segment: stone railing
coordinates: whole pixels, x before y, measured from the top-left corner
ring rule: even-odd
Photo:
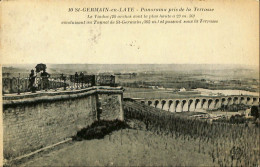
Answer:
[[[49,91],[47,90],[52,90],[57,91],[58,89],[63,90],[68,90],[66,89],[75,90],[82,89],[94,86],[109,86],[114,87],[116,86],[115,81],[115,76],[111,75],[86,75],[80,76],[74,75],[66,76],[64,74],[48,77],[39,77],[37,76],[33,78],[33,83],[29,77],[8,77],[2,78],[2,88],[3,94],[9,94],[16,93],[18,94],[28,92],[33,92],[42,90]]]

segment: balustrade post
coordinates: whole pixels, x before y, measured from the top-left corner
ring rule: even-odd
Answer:
[[[63,79],[64,83],[64,90],[66,90],[66,77],[65,75]]]
[[[45,76],[42,78],[43,82],[43,90],[44,88],[46,92],[47,91],[49,87],[49,81],[47,76]]]
[[[18,82],[17,83],[18,95],[20,95],[20,74],[19,72]]]
[[[62,81],[63,79],[63,89],[66,90],[66,75],[65,77],[63,73],[62,73],[60,78],[61,78]]]
[[[83,75],[81,78],[81,89],[83,89],[84,79]]]
[[[76,89],[78,90],[79,85],[79,81],[77,76],[75,79],[76,79]]]
[[[70,81],[69,84],[70,82],[69,88],[70,86],[70,90],[73,90],[74,85],[75,81],[72,75],[70,75]]]
[[[54,78],[54,91],[57,91],[58,83],[57,82],[57,78]]]

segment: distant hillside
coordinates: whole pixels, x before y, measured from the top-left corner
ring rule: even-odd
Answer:
[[[94,74],[101,73],[125,73],[134,72],[138,73],[149,72],[158,73],[162,72],[177,73],[202,74],[209,75],[220,75],[224,77],[228,77],[232,76],[236,78],[259,78],[259,74],[258,67],[247,66],[239,65],[226,65],[211,64],[213,65],[207,64],[47,64],[47,70],[49,73],[56,74],[64,73],[65,74],[72,74],[76,72],[81,72]],[[35,68],[36,64],[17,64],[13,65],[3,65],[3,73],[14,73],[29,74],[30,70]]]

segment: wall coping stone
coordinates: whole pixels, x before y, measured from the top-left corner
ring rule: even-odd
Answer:
[[[68,90],[56,91],[50,92],[52,91],[40,91],[35,93],[31,93],[29,92],[21,95],[13,94],[4,95],[3,98],[3,105],[4,107],[9,106],[14,106],[22,104],[32,103],[43,102],[55,101],[62,100],[72,99],[84,97],[94,94],[100,94],[98,93],[109,94],[123,94],[124,89],[121,87],[114,87],[96,86],[94,87],[77,90]]]

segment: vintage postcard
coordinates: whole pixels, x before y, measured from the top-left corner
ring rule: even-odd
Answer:
[[[0,0],[0,48],[1,76],[0,161],[4,166],[222,166],[233,166],[258,167],[260,150],[259,131],[260,126],[259,109],[259,1],[255,0],[111,0],[66,0],[62,1]]]

